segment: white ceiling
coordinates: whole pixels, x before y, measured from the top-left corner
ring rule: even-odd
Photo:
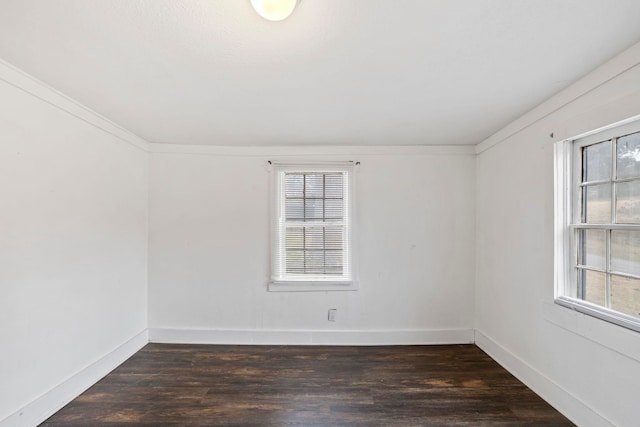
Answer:
[[[0,57],[151,142],[224,145],[352,145],[475,144],[640,39],[640,0],[303,0],[290,18],[277,24],[260,18],[251,8],[249,0],[0,0]]]

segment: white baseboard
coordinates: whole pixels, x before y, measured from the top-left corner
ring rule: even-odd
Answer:
[[[579,426],[588,427],[615,427],[614,424],[596,412],[583,402],[568,392],[491,338],[476,329],[475,334],[475,341],[476,345],[517,378],[573,422]]]
[[[159,343],[263,345],[426,345],[451,344],[475,344],[526,385],[579,426],[614,427],[612,423],[521,359],[479,330],[467,329],[437,330],[380,330],[358,331],[344,330],[340,331],[324,330],[216,330],[151,328],[140,333],[97,361],[0,422],[0,427],[30,427],[38,425],[94,384],[150,342]]]
[[[0,427],[32,427],[41,423],[101,379],[148,343],[148,331],[144,330],[97,361],[47,392],[0,422]]]
[[[474,340],[474,329],[430,330],[374,330],[364,331],[342,330],[235,330],[179,329],[149,328],[149,342],[160,343],[201,344],[274,345],[424,345],[447,344],[471,344]]]

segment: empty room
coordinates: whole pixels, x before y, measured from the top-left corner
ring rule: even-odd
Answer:
[[[555,426],[632,427],[640,425],[640,6],[635,0],[0,0],[0,427],[241,425],[245,426]]]

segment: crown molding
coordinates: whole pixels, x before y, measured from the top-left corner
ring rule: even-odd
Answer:
[[[635,67],[640,65],[640,43],[637,43],[597,68],[588,74],[512,122],[481,142],[476,147],[476,153],[479,154],[503,142],[527,128],[561,109]]]
[[[343,155],[475,155],[476,149],[475,145],[415,145],[393,146],[342,146],[338,145],[310,146],[234,146],[157,143],[150,142],[138,136],[64,94],[7,62],[0,59],[0,80],[101,130],[124,142],[150,153],[234,156],[251,156],[255,157],[270,156],[285,157]]]
[[[216,156],[251,156],[255,157],[276,156],[281,158],[302,156],[309,157],[317,156],[364,155],[456,155],[475,155],[475,145],[427,145],[405,146],[267,146],[241,146],[237,147],[227,146],[194,145],[178,144],[150,143],[150,149],[151,153],[172,154],[209,155]]]
[[[12,86],[29,94],[38,99],[63,111],[74,117],[87,123],[111,135],[120,140],[144,151],[149,151],[149,147],[150,143],[118,125],[106,118],[23,71],[8,63],[0,59],[0,80]]]

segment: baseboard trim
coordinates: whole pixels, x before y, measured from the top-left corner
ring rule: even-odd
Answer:
[[[40,424],[102,378],[138,351],[148,343],[148,329],[141,332],[109,353],[36,399],[0,422],[0,427],[31,427]]]
[[[475,334],[475,344],[508,371],[577,425],[585,427],[602,427],[609,426],[614,427],[613,423],[596,412],[586,404],[577,398],[520,358],[512,353],[493,339],[476,329]]]
[[[428,330],[369,330],[365,331],[343,330],[338,331],[328,330],[235,330],[201,329],[181,329],[149,328],[149,341],[155,343],[207,344],[264,345],[408,345],[465,344],[471,344],[474,340],[474,329]]]
[[[0,422],[0,427],[30,427],[40,424],[133,355],[148,343],[266,345],[415,345],[468,344],[474,343],[493,359],[553,406],[578,425],[588,427],[614,426],[614,424],[596,412],[587,405],[481,331],[470,329],[428,330],[373,330],[363,331],[343,330],[339,331],[325,330],[243,330],[150,328],[141,332],[111,352]]]

